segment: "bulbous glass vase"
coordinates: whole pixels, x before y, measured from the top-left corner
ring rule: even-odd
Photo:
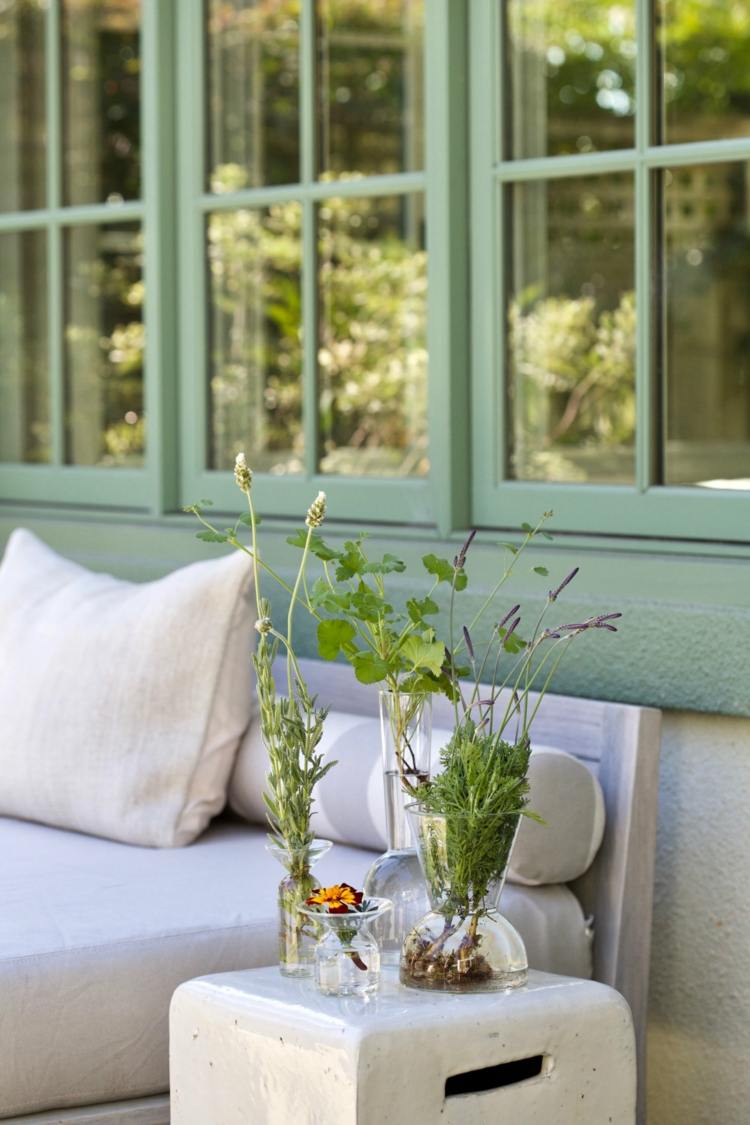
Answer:
[[[331,840],[315,839],[305,848],[291,849],[271,840],[266,845],[267,849],[287,871],[278,888],[279,934],[278,954],[280,971],[284,976],[297,977],[310,977],[313,971],[315,946],[320,934],[320,927],[301,910],[316,885],[311,873],[313,867],[333,846]]]
[[[507,832],[499,835],[498,846],[501,853],[497,868],[503,872],[480,887],[467,882],[466,833],[453,833],[447,818],[412,805],[409,810],[420,859],[430,897],[431,909],[412,929],[405,938],[400,961],[400,981],[408,987],[453,992],[477,992],[504,991],[526,985],[528,962],[523,941],[511,923],[500,914],[497,908],[518,823],[509,823]],[[456,836],[462,836],[460,853]]]
[[[304,910],[311,922],[322,927],[324,931],[315,948],[315,982],[321,993],[332,996],[366,996],[376,991],[379,985],[381,960],[378,943],[370,928],[376,920],[390,910],[392,903],[383,899],[368,900],[368,910],[338,914],[330,914],[308,909]]]
[[[379,698],[388,850],[374,861],[365,879],[363,890],[367,899],[384,898],[392,902],[392,908],[375,923],[374,931],[380,944],[383,964],[398,966],[404,937],[429,907],[427,889],[409,827],[406,806],[416,799],[419,788],[429,780],[432,727],[432,696],[427,693],[395,693],[382,691]]]

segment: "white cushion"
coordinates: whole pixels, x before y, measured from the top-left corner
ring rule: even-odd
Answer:
[[[225,803],[227,782],[238,744],[250,718],[252,693],[250,657],[254,616],[250,599],[251,570],[241,554],[182,568],[156,582],[136,584],[93,573],[56,554],[28,531],[18,529],[10,538],[0,570],[0,814],[21,817],[138,844],[173,847],[193,840]]]
[[[168,850],[138,848],[20,821],[0,818],[0,1118],[62,1107],[115,1101],[158,1093],[168,1088],[168,1006],[176,985],[196,976],[274,963],[277,938],[276,889],[283,870],[265,851],[265,832],[240,823],[217,822],[190,848]],[[533,967],[566,974],[591,975],[590,950],[581,908],[567,887],[529,888],[507,887],[500,906],[523,935]],[[374,853],[337,846],[315,868],[322,884],[343,880],[360,887]]]
[[[382,852],[387,846],[383,771],[379,719],[331,710],[327,717],[320,749],[326,760],[336,760],[337,764],[326,776],[316,790],[313,827],[317,836]],[[229,804],[241,816],[253,823],[265,823],[265,807],[262,797],[268,765],[268,758],[262,739],[258,720],[251,723],[240,748],[229,788]],[[434,768],[437,764],[440,748],[449,740],[450,731],[434,729],[432,743]]]
[[[527,885],[552,884],[570,882],[584,874],[591,865],[601,844],[605,826],[605,803],[600,783],[583,762],[565,752],[545,747],[535,747],[532,752],[529,768],[530,791],[529,808],[542,817],[546,823],[540,824],[528,818],[522,818],[512,855],[508,875],[509,881]]]
[[[530,885],[554,884],[572,881],[584,873],[592,863],[603,837],[605,817],[603,795],[598,781],[581,761],[562,751],[537,746],[532,752],[529,771],[531,789],[529,807],[545,819],[544,826],[523,818],[512,854],[508,877],[511,882]],[[318,836],[382,851],[386,846],[385,814],[379,720],[360,715],[330,711],[320,746],[325,758],[338,761],[317,789],[314,829]],[[230,804],[239,814],[254,823],[264,823],[265,811],[262,796],[268,764],[258,721],[252,722],[240,748],[229,788]],[[434,729],[431,768],[438,770],[440,751],[451,736],[448,730]]]

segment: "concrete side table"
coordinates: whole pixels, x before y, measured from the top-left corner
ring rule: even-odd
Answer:
[[[631,1017],[625,1001],[614,990],[597,983],[531,972],[528,988],[511,993],[460,996],[407,990],[386,974],[379,994],[369,999],[323,997],[311,983],[283,979],[275,967],[201,978],[180,986],[172,999],[170,1032],[172,1125],[491,1125],[634,1125],[636,1094],[635,1046]]]

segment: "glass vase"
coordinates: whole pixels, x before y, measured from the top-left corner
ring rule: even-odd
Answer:
[[[272,840],[267,843],[267,849],[287,871],[278,888],[279,936],[278,956],[280,972],[286,977],[311,977],[313,970],[315,945],[320,935],[320,929],[301,909],[316,886],[311,873],[313,866],[332,848],[332,840],[315,839],[306,847],[299,849],[291,849]]]
[[[315,947],[314,956],[316,986],[321,992],[330,996],[367,996],[379,988],[381,960],[379,945],[371,929],[373,923],[390,911],[391,903],[383,899],[368,900],[368,910],[338,914],[329,914],[306,909],[305,912],[312,924],[320,925],[324,932]]]
[[[498,831],[498,851],[494,877],[479,886],[469,881],[473,874],[471,843],[473,827],[468,818],[451,818],[428,812],[413,804],[409,811],[421,863],[429,893],[431,908],[406,936],[400,960],[400,981],[408,987],[451,992],[477,992],[506,991],[526,984],[528,965],[524,944],[518,932],[498,911],[498,904],[517,827],[518,817],[509,817],[506,825]]]
[[[366,898],[385,898],[392,902],[392,910],[384,914],[375,924],[374,931],[380,944],[382,963],[398,967],[404,937],[430,905],[422,872],[410,832],[406,806],[417,799],[419,788],[429,780],[432,726],[432,696],[428,693],[397,693],[382,691],[379,696],[382,752],[388,850],[375,860],[366,876],[363,889]]]

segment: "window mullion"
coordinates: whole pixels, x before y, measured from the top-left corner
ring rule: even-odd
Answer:
[[[429,299],[428,316],[429,388],[428,411],[430,458],[435,520],[442,534],[467,525],[469,518],[469,439],[468,430],[469,392],[467,375],[469,356],[468,319],[468,276],[467,105],[467,5],[461,0],[434,0],[426,5],[426,154],[427,184],[426,201]]]
[[[657,432],[656,387],[659,366],[655,364],[656,351],[653,344],[655,286],[651,285],[654,274],[654,236],[653,179],[645,157],[653,138],[653,38],[652,0],[636,0],[637,36],[636,107],[635,133],[637,157],[635,176],[634,219],[635,229],[636,333],[636,451],[635,482],[639,492],[644,492],[656,482],[659,436]]]
[[[55,216],[47,223],[47,278],[49,385],[50,404],[49,413],[51,440],[51,464],[60,466],[65,460],[64,406],[64,336],[62,231],[58,220]],[[61,23],[60,0],[50,0],[47,12],[47,37],[45,59],[47,139],[47,210],[57,213],[62,203],[62,121],[61,98]]]
[[[156,515],[173,510],[178,506],[177,450],[175,427],[177,395],[176,374],[176,217],[174,203],[174,39],[175,33],[173,4],[168,2],[143,6],[141,99],[143,108],[143,219],[146,341],[145,346],[145,400],[147,424],[146,465],[149,477],[152,510]]]
[[[302,391],[302,417],[304,444],[304,464],[306,476],[311,478],[317,472],[318,458],[318,382],[317,376],[318,300],[317,238],[316,229],[316,204],[309,190],[316,179],[316,45],[315,0],[303,0],[301,8],[300,47],[300,134],[301,176],[304,194],[302,205],[302,330],[303,352]]]

